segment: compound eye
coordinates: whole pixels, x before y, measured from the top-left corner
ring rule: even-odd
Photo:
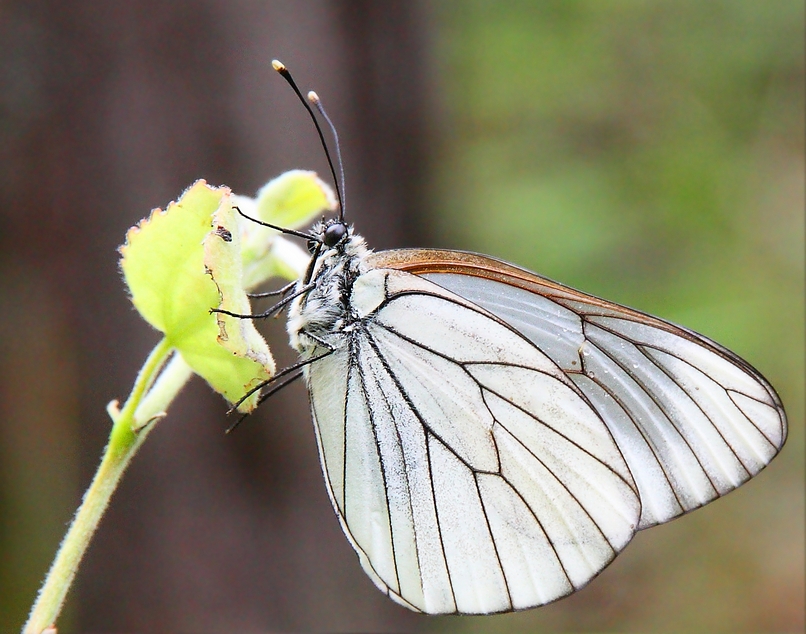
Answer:
[[[342,240],[347,233],[347,225],[341,222],[337,222],[328,226],[325,230],[323,236],[323,242],[328,247],[334,247]]]

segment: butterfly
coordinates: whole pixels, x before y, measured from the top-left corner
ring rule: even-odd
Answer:
[[[583,587],[613,560],[639,530],[669,521],[732,491],[762,470],[780,450],[787,436],[786,415],[776,391],[751,365],[710,339],[668,322],[573,289],[497,259],[462,251],[411,249],[372,252],[341,216],[317,225],[310,235],[311,263],[288,299],[288,334],[302,361],[293,367],[305,377],[326,487],[338,519],[365,572],[382,592],[412,610],[432,614],[487,614],[530,608],[550,603]]]

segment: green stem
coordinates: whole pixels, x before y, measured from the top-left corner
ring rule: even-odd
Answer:
[[[114,422],[101,463],[63,540],[38,595],[27,622],[23,629],[23,634],[39,634],[55,623],[83,556],[125,469],[154,425],[148,423],[157,419],[191,375],[191,371],[177,354],[154,382],[155,378],[174,349],[164,338],[152,351],[141,369],[131,393],[122,410],[118,413],[115,402],[107,408]]]

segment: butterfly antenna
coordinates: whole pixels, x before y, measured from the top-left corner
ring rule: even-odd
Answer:
[[[340,219],[343,219],[344,207],[343,202],[342,187],[336,173],[332,159],[320,125],[312,109],[307,101],[302,94],[290,73],[284,64],[278,60],[272,60],[272,66],[287,82],[292,88],[308,112],[314,124],[318,134],[328,162],[333,180],[337,191],[340,209]],[[341,162],[338,140],[336,140],[336,147],[339,159],[339,164],[341,169]],[[335,129],[329,119],[324,115],[336,138]],[[343,178],[343,168],[341,170]]]
[[[334,138],[337,162],[339,167],[340,183],[340,207],[339,220],[344,221],[344,214],[346,198],[346,193],[344,167],[341,154],[338,134],[335,126],[325,110],[318,95],[314,91],[310,91],[307,96],[309,101],[315,106],[328,125]]]

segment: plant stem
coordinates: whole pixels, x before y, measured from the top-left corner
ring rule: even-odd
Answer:
[[[124,471],[154,425],[149,423],[156,420],[190,377],[191,371],[178,354],[166,367],[165,363],[174,349],[164,338],[152,351],[140,371],[131,393],[122,410],[118,412],[115,401],[107,408],[114,422],[102,460],[91,484],[84,496],[41,588],[22,634],[39,634],[55,623],[83,556],[117,486]]]

